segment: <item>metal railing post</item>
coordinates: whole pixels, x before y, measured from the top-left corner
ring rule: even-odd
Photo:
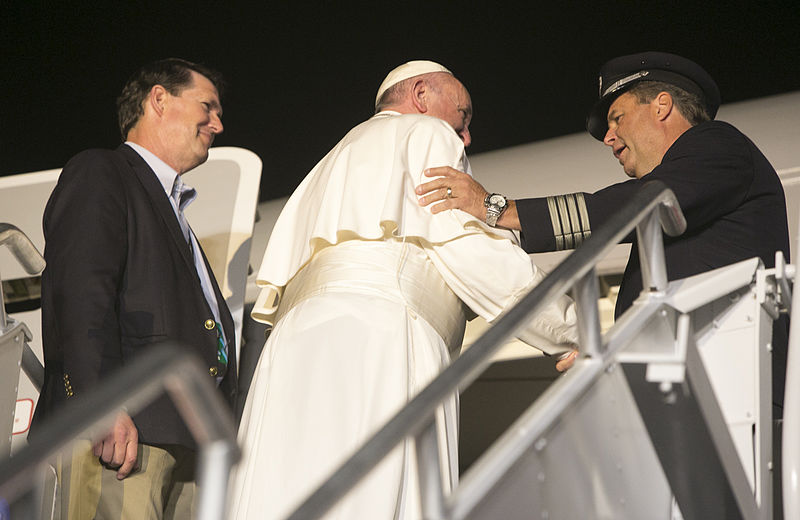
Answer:
[[[199,454],[198,466],[196,480],[199,492],[197,502],[197,520],[217,520],[225,518],[226,508],[226,502],[230,469],[236,463],[238,454],[236,447],[225,440],[216,440],[205,445]]]
[[[597,304],[599,297],[598,283],[594,267],[576,282],[571,291],[572,296],[575,302],[577,314],[577,324],[581,354],[591,357],[597,356],[602,351],[602,338],[599,312]]]
[[[438,440],[435,416],[428,424],[415,438],[415,446],[423,520],[441,520],[445,518],[445,508],[440,458],[439,457]]]
[[[800,351],[800,290],[795,286],[792,294],[790,320],[791,325],[789,333],[787,365],[785,383],[782,434],[782,494],[784,519],[800,518],[800,408]],[[773,504],[776,509],[779,504]],[[797,284],[797,275],[794,280]]]
[[[636,226],[638,242],[638,251],[642,273],[643,291],[662,291],[666,289],[668,283],[667,278],[663,241],[659,216],[658,212],[653,211]]]

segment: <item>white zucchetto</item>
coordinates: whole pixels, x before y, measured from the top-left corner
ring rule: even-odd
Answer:
[[[413,60],[397,67],[388,74],[378,89],[375,101],[376,108],[381,97],[386,90],[402,81],[419,75],[436,72],[443,72],[451,74],[453,73],[443,66],[432,61],[424,60]]]

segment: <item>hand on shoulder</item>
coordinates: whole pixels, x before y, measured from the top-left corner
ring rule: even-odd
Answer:
[[[416,194],[420,196],[419,203],[422,207],[434,204],[431,208],[431,212],[435,214],[450,209],[460,209],[483,221],[486,216],[486,209],[483,202],[488,192],[468,174],[459,171],[451,167],[445,166],[426,169],[424,175],[435,179],[415,187]]]

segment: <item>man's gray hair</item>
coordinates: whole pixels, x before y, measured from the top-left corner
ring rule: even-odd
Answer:
[[[193,81],[192,72],[196,72],[209,80],[217,89],[219,97],[223,96],[224,81],[220,74],[209,67],[177,58],[168,58],[147,64],[142,67],[129,79],[117,100],[119,128],[123,142],[127,139],[128,134],[144,114],[143,103],[153,86],[161,84],[172,96],[178,96],[183,89],[192,87]]]
[[[389,107],[396,105],[402,102],[405,95],[412,81],[416,81],[416,76],[402,81],[388,88],[381,96],[377,104],[376,103],[375,114]]]
[[[681,88],[674,85],[658,81],[641,81],[635,85],[628,91],[637,98],[639,103],[650,103],[660,92],[666,92],[670,94],[676,107],[681,115],[689,122],[691,126],[696,126],[701,123],[711,120],[705,105],[699,96],[688,92]]]
[[[403,80],[388,88],[381,96],[376,106],[375,114],[392,106],[402,103],[413,83],[421,79],[427,84],[430,89],[437,93],[441,92],[441,78],[445,76],[452,77],[452,74],[440,72],[431,72]]]

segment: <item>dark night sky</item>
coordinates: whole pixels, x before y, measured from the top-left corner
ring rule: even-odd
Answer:
[[[471,154],[583,130],[585,114],[596,95],[596,70],[610,57],[645,50],[667,50],[696,60],[718,80],[725,103],[800,89],[800,9],[795,2],[711,2],[621,2],[617,3],[503,2],[394,2],[390,4],[333,2],[263,2],[257,8],[222,2],[32,2],[1,0],[0,5],[0,94],[0,175],[61,167],[73,154],[88,147],[115,147],[120,141],[116,126],[115,99],[130,73],[146,61],[175,55],[219,68],[230,85],[223,103],[225,131],[214,144],[247,147],[263,158],[262,199],[287,196],[309,170],[348,129],[371,115],[375,90],[389,69],[409,59],[435,59],[453,70],[470,90],[475,108]]]

